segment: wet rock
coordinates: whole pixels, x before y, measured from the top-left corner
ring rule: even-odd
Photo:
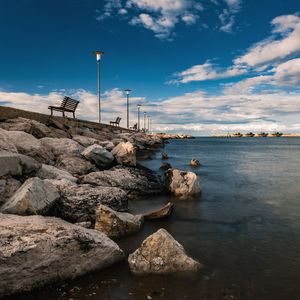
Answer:
[[[100,172],[93,172],[86,175],[81,178],[82,183],[86,183],[97,186],[118,187],[128,192],[130,197],[135,197],[144,195],[157,194],[161,193],[164,188],[162,183],[159,178],[148,169],[128,167],[122,166],[116,166],[114,168]]]
[[[71,186],[71,185],[60,188],[61,197],[55,206],[53,210],[53,214],[66,220],[72,222],[80,222],[91,221],[94,225],[95,219],[95,212],[97,207],[101,204],[106,205],[115,210],[120,211],[126,211],[128,208],[128,202],[127,193],[119,188],[105,187],[94,187],[86,184],[84,185],[77,185]]]
[[[101,168],[105,168],[112,164],[113,160],[114,162],[114,157],[111,152],[107,151],[106,149],[99,145],[94,144],[88,147],[81,153],[85,158],[93,163],[98,167]]]
[[[173,193],[174,195],[179,197],[183,199],[188,198],[197,194],[201,193],[200,179],[199,178],[195,173],[191,172],[182,171],[177,169],[168,169],[165,174],[166,186],[169,192]]]
[[[160,167],[160,169],[165,170],[165,171],[172,168],[171,164],[164,162]]]
[[[34,174],[40,169],[41,165],[41,164],[32,158],[31,157],[20,154],[12,153],[4,151],[0,151],[0,176],[10,175],[14,176],[24,176]]]
[[[161,157],[162,155],[162,159],[166,160],[170,158],[169,157],[167,153],[163,152],[162,151]]]
[[[72,156],[64,155],[59,157],[56,163],[56,167],[60,169],[63,169],[67,171],[73,175],[83,175],[91,172],[97,170],[97,168],[90,162],[85,159],[82,158],[77,156]]]
[[[22,216],[0,214],[0,297],[6,295],[27,291],[39,286],[67,279],[71,279],[89,272],[99,270],[123,259],[124,255],[121,249],[103,233],[70,224],[62,220],[50,217],[34,216],[20,217]]]
[[[52,160],[54,158],[53,154],[50,149],[46,148],[41,142],[41,141],[30,134],[20,131],[9,131],[8,134],[9,140],[14,144],[17,149],[19,153],[32,157],[38,161],[40,162],[47,163]]]
[[[78,143],[74,140],[66,138],[51,138],[45,137],[47,138],[43,138],[40,140],[43,145],[47,148],[53,152],[56,157],[61,156],[63,156],[67,154],[69,156],[80,156],[80,154],[83,150],[84,148]]]
[[[194,167],[199,167],[201,165],[199,161],[200,160],[194,159],[192,159],[190,163],[191,166]]]
[[[172,273],[186,271],[197,271],[201,268],[201,264],[187,255],[182,245],[177,242],[165,229],[160,229],[143,241],[141,246],[133,253],[129,255],[128,260],[131,271],[137,274],[155,274]]]
[[[71,138],[74,140],[84,147],[87,147],[98,143],[98,140],[94,138],[87,137],[85,136],[76,135]]]
[[[136,166],[136,150],[132,143],[128,142],[124,143],[125,142],[122,142],[117,145],[117,146],[113,148],[112,153],[115,157],[118,163],[122,165],[131,166]]]
[[[18,153],[18,151],[14,144],[9,140],[9,136],[7,131],[0,128],[0,151],[6,151],[14,153]]]
[[[164,206],[156,210],[146,213],[143,214],[144,218],[149,220],[156,219],[164,218],[170,215],[172,211],[173,205],[170,201],[169,203],[168,203]]]
[[[118,238],[129,235],[136,232],[140,229],[143,222],[143,215],[133,215],[129,213],[123,212],[119,212],[115,211],[104,205],[99,205],[96,211],[96,218],[95,229],[104,232],[108,237],[113,238]]]
[[[37,173],[36,176],[42,179],[55,179],[59,180],[61,179],[65,179],[72,182],[76,183],[78,179],[70,174],[70,173],[64,170],[59,169],[53,166],[42,164],[42,166]]]
[[[38,177],[34,177],[26,180],[23,184],[15,193],[1,208],[1,212],[4,213],[14,214],[21,215],[44,214],[48,211],[59,198],[60,197],[59,193],[56,188],[44,182]]]
[[[21,185],[21,182],[15,179],[10,176],[8,176],[8,177],[0,179],[0,206],[4,204],[18,189]]]

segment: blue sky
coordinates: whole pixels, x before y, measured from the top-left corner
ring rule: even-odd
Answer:
[[[119,115],[125,120],[124,97],[122,90],[127,87],[133,89],[131,112],[133,124],[136,116],[136,104],[141,102],[153,120],[153,127],[157,130],[183,131],[201,135],[238,130],[242,131],[281,130],[287,132],[300,132],[300,2],[293,0],[278,1],[264,0],[118,0],[97,1],[93,0],[5,0],[0,2],[0,104],[47,112],[47,104],[59,101],[62,95],[67,94],[80,99],[79,114],[84,119],[97,120],[97,73],[95,57],[90,53],[97,49],[105,51],[101,66],[103,102],[103,119],[107,122]]]

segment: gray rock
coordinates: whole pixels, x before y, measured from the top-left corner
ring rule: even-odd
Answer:
[[[97,139],[84,136],[78,135],[76,135],[71,138],[74,140],[84,147],[87,147],[91,145],[99,143]]]
[[[42,164],[42,166],[37,173],[36,176],[42,179],[55,179],[59,180],[61,179],[65,179],[72,182],[76,183],[78,179],[70,174],[70,173],[64,170],[59,169],[53,166]]]
[[[50,149],[47,149],[41,142],[41,141],[30,134],[20,131],[9,131],[8,134],[9,140],[14,144],[17,149],[19,153],[32,157],[38,161],[40,162],[47,163],[54,158],[53,154]]]
[[[67,186],[60,189],[61,197],[59,201],[55,205],[53,214],[66,220],[72,222],[80,222],[91,221],[94,225],[95,219],[95,212],[97,207],[101,204],[106,205],[115,210],[120,211],[126,211],[128,208],[128,200],[126,192],[118,188],[106,187],[95,187],[88,185],[79,185],[77,186]]]
[[[168,169],[165,174],[166,184],[167,190],[182,199],[185,199],[201,193],[201,189],[200,180],[198,176],[195,173],[191,172],[182,171],[177,169]]]
[[[53,186],[43,182],[40,178],[34,177],[26,180],[23,184],[15,193],[1,208],[1,212],[5,213],[21,215],[42,214],[45,214],[53,205],[60,197],[58,190]]]
[[[95,229],[104,232],[108,237],[113,238],[118,238],[132,234],[136,232],[140,229],[143,222],[143,215],[133,215],[129,213],[123,212],[119,212],[115,211],[104,205],[98,205],[96,212],[96,218]]]
[[[97,167],[101,168],[105,168],[112,164],[113,160],[114,162],[114,157],[111,152],[107,151],[106,149],[99,145],[94,144],[86,148],[81,154],[82,155],[88,160],[95,164]]]
[[[84,228],[90,229],[92,227],[92,223],[89,221],[85,222],[78,222],[73,225],[75,225],[80,226]]]
[[[201,264],[187,255],[183,247],[164,229],[160,229],[143,241],[141,246],[133,253],[129,255],[128,260],[131,271],[136,274],[160,274],[180,272],[191,272],[197,271],[201,268]]]
[[[36,161],[32,158],[21,154],[12,153],[4,151],[0,151],[0,177],[2,176],[9,175],[22,176],[27,175],[34,174],[40,169],[41,165],[40,163]]]
[[[21,182],[9,176],[7,178],[3,177],[4,178],[0,179],[0,206],[4,204],[18,189],[21,185]]]
[[[125,142],[122,142],[117,145],[117,146],[113,148],[112,153],[115,157],[118,163],[122,165],[131,166],[136,166],[136,150],[132,143],[128,142],[124,143]]]
[[[124,255],[121,249],[103,233],[70,224],[62,220],[50,217],[34,216],[21,217],[14,215],[6,215],[0,214],[0,297],[2,296],[31,290],[36,287],[62,280],[71,279],[89,272],[95,271],[111,265],[123,259]]]
[[[8,132],[7,131],[0,128],[0,151],[6,151],[14,153],[18,153],[17,149],[13,143],[9,140]]]
[[[77,156],[71,156],[65,155],[59,157],[56,163],[56,167],[60,169],[63,169],[67,171],[73,175],[83,175],[91,172],[97,170],[97,168],[90,162],[85,159],[82,158]]]
[[[124,190],[128,191],[130,197],[135,197],[145,195],[158,194],[163,191],[163,185],[157,176],[153,174],[150,170],[134,168],[132,167],[118,166],[111,169],[100,172],[93,172],[86,175],[81,178],[82,183],[86,183],[98,186],[118,187]]]
[[[112,151],[112,149],[116,146],[110,141],[101,141],[103,142],[99,142],[99,146],[100,145],[106,149],[106,150],[111,151]]]

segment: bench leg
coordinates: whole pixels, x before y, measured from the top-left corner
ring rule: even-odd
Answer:
[[[51,109],[51,116],[53,116],[53,109]]]
[[[75,120],[75,112],[73,112],[73,117]]]
[[[65,112],[63,110],[62,115],[63,113],[63,117],[65,117]]]

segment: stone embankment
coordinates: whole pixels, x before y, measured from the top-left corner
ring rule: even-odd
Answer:
[[[59,118],[50,118],[38,114],[32,118],[15,117],[13,110],[9,112],[6,119],[0,109],[0,273],[1,277],[0,296],[26,291],[38,286],[73,277],[109,266],[124,258],[123,252],[111,238],[120,238],[138,231],[146,220],[168,216],[171,212],[172,204],[168,205],[144,215],[133,215],[128,212],[128,199],[137,199],[144,196],[169,192],[182,199],[192,196],[201,191],[198,177],[194,173],[167,168],[165,181],[148,169],[140,166],[137,160],[139,153],[153,151],[163,146],[166,136],[145,134],[91,123]],[[158,273],[182,270],[194,270],[199,268],[199,264],[186,256],[182,247],[167,233],[161,230],[154,240],[166,242],[169,248],[163,249],[163,258],[165,265],[158,269]],[[139,271],[139,263],[133,266],[131,258],[130,264],[135,273],[155,272],[144,267]],[[175,254],[174,259],[178,258],[178,262],[167,260],[168,252]],[[155,259],[149,251],[149,261]]]

